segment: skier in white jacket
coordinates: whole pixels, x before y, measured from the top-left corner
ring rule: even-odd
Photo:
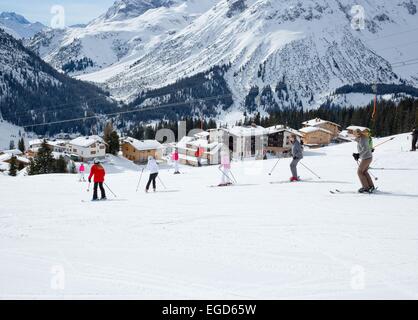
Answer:
[[[153,156],[149,156],[148,160],[147,169],[148,171],[149,169],[150,175],[149,180],[146,186],[146,192],[148,192],[150,187],[151,183],[153,184],[153,189],[155,193],[156,191],[156,180],[158,176],[159,168],[157,163]]]

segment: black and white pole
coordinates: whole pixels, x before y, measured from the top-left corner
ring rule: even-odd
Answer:
[[[322,178],[318,175],[312,170],[301,162],[300,163],[300,164],[313,174],[315,176],[319,179],[320,179]]]
[[[277,166],[281,159],[280,157],[279,157],[276,163],[272,169],[269,174],[271,176]]]
[[[144,167],[141,171],[140,177],[137,185],[136,192],[138,192],[142,178],[144,170]]]
[[[163,182],[159,175],[157,176],[161,184],[163,185],[164,189],[168,189],[167,188]]]
[[[117,197],[115,193],[114,193],[106,183],[103,184],[107,187],[107,188],[112,194],[116,199]]]

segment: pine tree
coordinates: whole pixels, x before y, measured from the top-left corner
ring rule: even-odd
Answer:
[[[18,145],[18,149],[23,153],[25,152],[25,143],[23,138],[19,139]]]
[[[53,173],[55,168],[55,160],[52,155],[52,151],[51,150],[47,144],[46,140],[44,140],[39,149],[37,154],[31,162],[29,169],[29,175],[46,174]]]
[[[120,148],[120,143],[119,138],[120,138],[117,132],[115,131],[113,131],[110,135],[108,143],[109,153],[115,155],[119,152]]]
[[[17,158],[14,156],[13,156],[10,161],[9,174],[11,176],[16,176],[17,174]]]
[[[110,151],[110,147],[109,145],[111,133],[114,131],[113,128],[113,126],[111,122],[108,122],[105,127],[103,133],[104,131],[104,137],[103,135],[104,141],[105,141],[107,145],[106,150],[107,153],[111,153]]]
[[[54,172],[57,173],[67,173],[67,163],[63,156],[61,155],[55,162],[55,168]]]

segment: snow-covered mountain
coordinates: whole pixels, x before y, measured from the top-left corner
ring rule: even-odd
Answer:
[[[46,29],[46,26],[39,22],[32,23],[22,16],[13,12],[2,12],[0,15],[0,28],[4,29],[8,33],[18,39],[27,38],[31,38],[37,33],[41,31]]]
[[[221,0],[215,6],[177,34],[161,42],[152,51],[136,60],[123,63],[81,78],[106,83],[113,94],[120,98],[129,100],[145,89],[162,87],[183,78],[203,72],[216,65],[231,65],[225,77],[237,105],[241,106],[251,92],[256,98],[265,98],[267,103],[282,106],[302,104],[306,106],[316,105],[333,91],[343,85],[358,83],[407,83],[416,84],[418,79],[418,67],[394,69],[390,64],[414,58],[413,41],[406,45],[417,34],[418,18],[416,11],[417,0],[378,1],[326,0],[307,1],[253,0]],[[352,8],[359,3],[363,5],[366,14],[365,30],[352,29]],[[396,38],[389,35],[401,33]],[[257,102],[258,106],[264,104],[262,100]],[[264,97],[259,96],[265,90]]]
[[[415,39],[418,33],[418,0],[248,0],[181,0],[161,1],[119,0],[106,13],[83,28],[50,31],[36,36],[29,45],[54,66],[82,79],[102,84],[117,98],[138,106],[191,99],[220,94],[231,94],[233,98],[229,101],[217,101],[208,108],[218,108],[218,115],[225,116],[235,110],[264,111],[286,107],[300,107],[311,108],[335,101],[354,105],[361,100],[363,104],[367,99],[351,99],[350,94],[366,93],[353,91],[335,95],[335,91],[341,87],[360,83],[370,87],[373,83],[393,84],[396,92],[404,90],[405,86],[418,86],[418,43]],[[358,18],[364,13],[364,23]],[[206,103],[201,103],[201,109],[205,109]]]
[[[57,71],[29,50],[23,46],[21,42],[0,29],[0,118],[12,123],[21,126],[58,121],[112,111],[119,107],[107,94],[95,86],[69,77]],[[35,130],[43,134],[47,132],[53,133],[61,130],[72,131],[81,131],[83,127],[89,129],[96,121],[85,126],[81,123],[66,123],[59,125],[50,124],[46,127],[39,127]]]
[[[91,22],[86,26],[69,28],[62,30],[49,30],[37,35],[26,44],[47,62],[56,68],[73,75],[88,73],[110,67],[116,63],[123,64],[126,60],[132,61],[148,53],[163,40],[175,34],[187,26],[197,17],[206,11],[218,1],[216,0],[119,0],[104,14]]]

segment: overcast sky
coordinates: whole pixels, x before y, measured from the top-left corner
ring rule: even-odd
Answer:
[[[33,22],[38,21],[50,27],[52,17],[51,8],[55,5],[62,5],[65,11],[65,15],[66,25],[70,25],[82,23],[86,23],[104,13],[116,0],[0,0],[0,12],[7,11],[15,12],[24,16],[30,21]]]

